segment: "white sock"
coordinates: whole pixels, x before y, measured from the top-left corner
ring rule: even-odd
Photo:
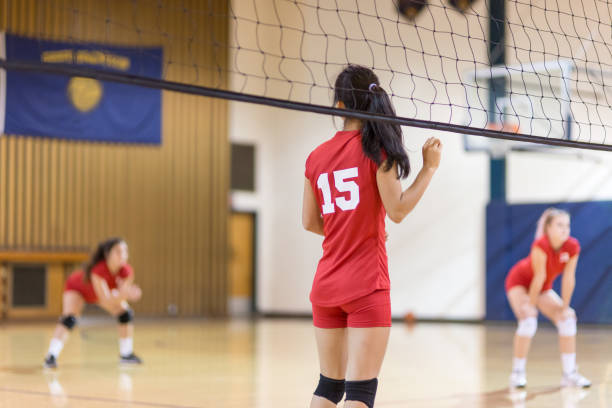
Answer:
[[[526,367],[526,358],[518,358],[514,357],[513,360],[513,366],[512,371],[519,372],[524,372]]]
[[[49,348],[48,353],[52,355],[56,358],[58,357],[63,348],[64,344],[65,343],[61,340],[56,338],[52,338],[50,344]]]
[[[561,356],[562,366],[564,375],[565,374],[569,374],[573,373],[576,369],[576,354],[574,353],[562,353]]]
[[[133,353],[133,338],[131,337],[127,337],[125,338],[120,338],[119,341],[120,355],[123,356],[128,356]]]

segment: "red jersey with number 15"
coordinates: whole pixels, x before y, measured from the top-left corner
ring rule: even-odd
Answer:
[[[309,181],[317,199],[324,223],[323,255],[318,264],[310,296],[311,303],[323,306],[338,306],[369,294],[376,290],[390,288],[385,240],[385,219],[386,213],[381,200],[376,181],[377,164],[366,156],[362,148],[360,131],[339,131],[333,138],[317,147],[309,156],[306,162],[305,176]]]

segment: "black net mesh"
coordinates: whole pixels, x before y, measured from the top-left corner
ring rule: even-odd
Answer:
[[[402,124],[505,139],[599,149],[612,150],[612,117],[610,85],[612,78],[612,24],[610,4],[601,0],[568,0],[505,1],[505,21],[490,18],[491,0],[368,1],[362,0],[237,0],[218,8],[209,1],[51,1],[31,11],[17,0],[4,0],[9,15],[36,20],[37,35],[27,34],[34,40],[58,39],[76,43],[87,42],[99,51],[116,44],[133,46],[133,54],[146,54],[149,47],[162,47],[163,54],[160,58],[161,76],[149,75],[145,72],[123,72],[103,64],[95,66],[2,58],[4,68],[43,70],[95,77],[145,86],[337,115],[331,104],[335,76],[349,63],[371,67],[380,78],[381,85],[392,97],[398,116],[391,118],[354,113],[357,117],[396,121]],[[40,8],[54,8],[64,23],[63,32],[49,33]],[[491,24],[506,33],[499,41],[489,41]],[[180,18],[180,30],[169,30],[170,22]],[[218,29],[229,19],[229,34]],[[7,17],[5,31],[15,34]],[[491,66],[491,61],[501,60],[505,62]]]

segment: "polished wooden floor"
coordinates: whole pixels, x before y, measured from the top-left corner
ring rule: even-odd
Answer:
[[[123,368],[118,366],[116,333],[112,320],[91,317],[83,321],[66,346],[59,360],[59,368],[51,373],[43,370],[40,364],[54,326],[50,323],[16,323],[0,325],[0,407],[152,407],[279,408],[306,407],[318,376],[318,366],[311,325],[308,320],[213,321],[209,320],[139,320],[136,329],[135,348],[145,361],[142,367]],[[475,407],[612,407],[612,328],[580,327],[578,341],[580,370],[595,383],[590,390],[559,389],[560,369],[555,331],[550,327],[541,327],[536,336],[528,365],[528,389],[523,393],[510,393],[506,386],[510,364],[510,348],[514,328],[510,325],[438,324],[422,323],[410,326],[399,323],[393,327],[388,351],[381,375],[376,407],[450,407],[454,408]]]

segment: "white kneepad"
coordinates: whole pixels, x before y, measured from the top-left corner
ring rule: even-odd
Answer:
[[[557,323],[557,327],[559,335],[564,337],[571,336],[575,336],[577,332],[577,319],[571,317],[564,320],[562,320]]]
[[[516,333],[518,336],[531,338],[535,335],[537,328],[537,317],[528,317],[518,321],[518,325]]]

